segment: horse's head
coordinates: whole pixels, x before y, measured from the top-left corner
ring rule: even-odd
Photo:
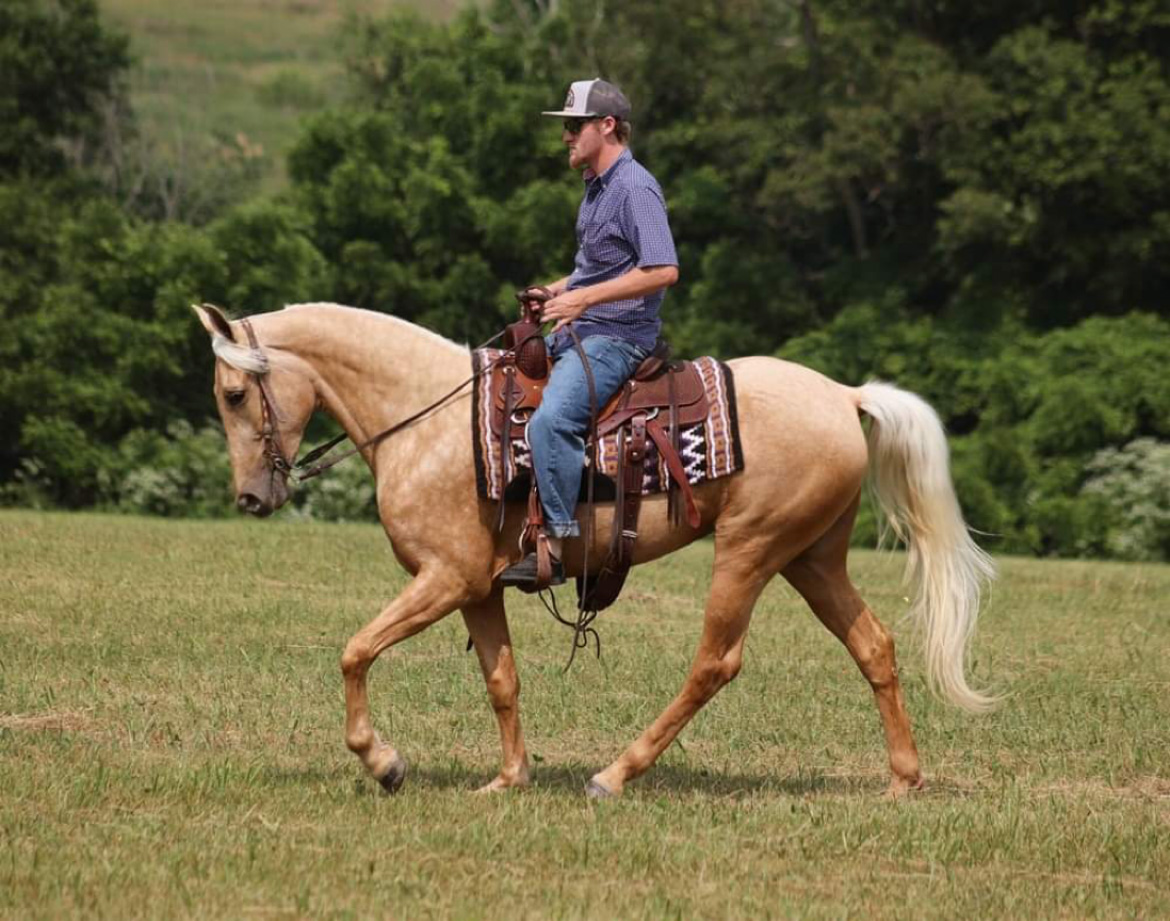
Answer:
[[[211,338],[216,360],[214,392],[227,437],[238,509],[265,518],[289,499],[287,476],[307,424],[316,405],[316,391],[303,362],[288,353],[262,346],[253,339],[247,320],[233,323],[213,305],[192,305]]]

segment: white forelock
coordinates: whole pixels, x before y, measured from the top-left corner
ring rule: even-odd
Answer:
[[[212,347],[215,355],[229,365],[240,370],[255,374],[267,374],[269,370],[269,364],[266,357],[262,352],[238,344],[219,334],[215,334],[212,339]]]

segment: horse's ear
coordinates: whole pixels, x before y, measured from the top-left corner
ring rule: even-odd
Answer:
[[[230,341],[235,341],[235,337],[229,321],[221,309],[211,304],[205,304],[198,305],[192,304],[192,308],[198,316],[202,324],[210,336],[221,335]]]

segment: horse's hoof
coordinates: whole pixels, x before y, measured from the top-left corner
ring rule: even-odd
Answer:
[[[512,779],[507,778],[502,775],[498,776],[490,782],[476,789],[476,794],[487,794],[498,793],[511,790],[518,790],[528,786],[530,782],[528,775],[524,774]]]
[[[591,779],[587,784],[585,790],[587,798],[595,800],[609,799],[615,797],[615,793],[595,779]]]
[[[915,780],[897,779],[892,781],[884,794],[885,798],[894,800],[903,798],[910,794],[923,790],[925,786],[925,780],[920,774]]]
[[[398,792],[402,785],[405,779],[407,771],[407,762],[401,757],[392,763],[391,767],[387,773],[377,780],[380,784],[386,793],[392,795]]]

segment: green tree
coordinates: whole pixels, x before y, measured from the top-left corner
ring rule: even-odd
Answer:
[[[1082,489],[1082,496],[1102,498],[1110,519],[1105,548],[1113,555],[1123,559],[1163,561],[1170,560],[1170,443],[1140,437],[1120,449],[1108,448],[1096,453],[1088,468],[1090,477]]]
[[[289,158],[294,200],[311,222],[310,239],[336,270],[336,297],[344,302],[393,313],[430,326],[454,338],[478,340],[495,331],[512,310],[504,291],[566,273],[571,265],[576,195],[552,126],[535,115],[548,104],[549,87],[531,80],[523,55],[491,28],[480,11],[470,7],[448,25],[427,24],[408,14],[356,22],[348,60],[359,94],[353,110],[327,113],[313,121]]]
[[[1147,528],[1154,515],[1131,527],[1125,496],[1158,483],[1156,475],[1117,480],[1122,485],[1088,489],[1088,480],[1115,466],[1116,452],[1136,441],[1170,442],[1170,387],[1161,371],[1170,360],[1170,322],[1148,314],[1091,318],[1073,327],[1036,335],[1018,327],[966,340],[953,321],[913,317],[895,305],[849,307],[823,328],[786,344],[781,354],[853,385],[872,378],[893,380],[927,398],[939,412],[952,436],[956,485],[971,526],[992,535],[991,547],[1012,552],[1089,555],[1120,552],[1117,535]],[[1144,535],[1136,543],[1151,545]]]
[[[129,64],[128,39],[101,24],[95,0],[6,0],[0,6],[0,125],[0,176],[38,176],[60,174],[67,166],[63,144],[94,142],[99,131],[104,106],[122,93],[122,81]]]

